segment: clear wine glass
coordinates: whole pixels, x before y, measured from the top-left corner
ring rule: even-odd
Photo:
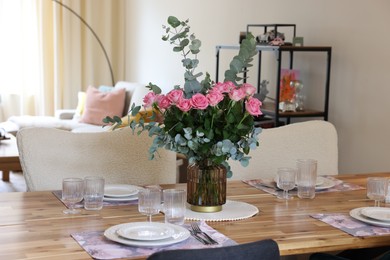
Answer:
[[[278,196],[279,200],[280,199],[288,200],[294,198],[288,194],[288,191],[293,189],[296,185],[296,170],[292,168],[284,167],[282,168],[278,168],[277,173],[277,187],[283,190],[283,194]]]
[[[388,180],[387,178],[375,177],[371,177],[367,178],[367,196],[369,199],[373,199],[375,202],[374,206],[379,208],[380,204],[380,201],[382,201],[385,199],[388,187]]]
[[[83,199],[84,189],[84,180],[80,178],[64,178],[62,184],[62,200],[68,208],[68,209],[63,210],[63,213],[68,214],[76,214],[80,213],[80,210],[76,209],[75,208],[75,204]]]
[[[139,191],[138,196],[138,209],[141,214],[146,215],[147,215],[147,219],[150,223],[152,220],[152,215],[158,214],[161,208],[161,191],[157,189],[144,189]]]

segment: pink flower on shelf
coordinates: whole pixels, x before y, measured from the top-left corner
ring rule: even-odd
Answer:
[[[164,95],[158,95],[157,100],[158,105],[160,109],[166,109],[171,106],[171,101]]]
[[[222,83],[220,82],[216,83],[213,88],[212,91],[217,90],[221,93],[228,93],[232,90],[231,89],[235,88],[235,86],[233,82],[227,81],[229,82],[222,82]]]
[[[184,112],[188,112],[192,107],[190,99],[186,99],[182,98],[183,99],[180,99],[178,103],[176,105],[180,110]]]
[[[253,116],[257,116],[262,115],[262,112],[260,110],[260,106],[262,105],[261,101],[256,98],[252,97],[250,97],[245,103],[245,107],[247,112],[251,115]]]
[[[245,98],[246,96],[246,94],[243,88],[234,88],[229,92],[229,97],[233,100],[235,101],[239,101]]]
[[[224,99],[224,95],[220,92],[217,90],[213,90],[215,91],[210,91],[206,96],[209,102],[210,107],[211,106],[215,106]]]
[[[148,92],[150,93],[146,94],[144,98],[143,97],[144,107],[146,108],[151,107],[156,100],[156,94],[153,92]]]
[[[257,89],[252,85],[248,83],[244,83],[243,85],[242,83],[241,89],[242,87],[247,96],[253,96],[256,92]]]
[[[192,107],[196,109],[203,110],[207,108],[209,104],[208,101],[208,99],[202,94],[198,93],[194,95],[193,95],[191,99],[191,103]]]
[[[167,97],[172,103],[176,104],[180,101],[179,100],[183,98],[184,94],[182,89],[175,89],[171,91],[166,95]]]

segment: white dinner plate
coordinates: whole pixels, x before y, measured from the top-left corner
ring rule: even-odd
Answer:
[[[150,241],[157,240],[166,239],[170,237],[175,233],[172,227],[164,223],[154,222],[145,222],[137,223],[129,223],[123,226],[117,230],[117,234],[121,237],[128,239],[143,241]]]
[[[322,189],[324,189],[329,188],[334,186],[334,182],[333,181],[328,179],[324,177],[318,176],[316,180],[316,190],[317,188]],[[274,180],[277,185],[277,176],[275,176]],[[330,186],[331,185],[333,184],[333,186]],[[330,187],[328,187],[329,185]],[[324,187],[326,188],[323,188]]]
[[[316,186],[316,190],[322,190],[331,188],[335,186],[336,184],[336,182],[327,178],[323,177],[317,177],[322,180],[322,184]]]
[[[128,197],[137,194],[140,189],[142,189],[141,187],[133,185],[121,184],[106,184],[104,190],[104,196],[109,197]]]
[[[350,211],[350,216],[365,223],[377,226],[386,227],[390,227],[390,223],[388,222],[379,221],[377,220],[366,217],[365,216],[361,214],[361,210],[362,210],[366,207],[362,207],[360,208],[356,208]]]
[[[390,223],[390,208],[380,207],[367,207],[363,209],[362,208],[361,213],[362,215],[379,221],[388,222]]]
[[[144,247],[148,247],[165,246],[181,242],[187,239],[190,235],[188,230],[181,226],[165,223],[164,224],[172,228],[174,232],[171,236],[165,239],[157,240],[150,241],[134,240],[123,238],[117,234],[117,230],[129,224],[130,223],[124,223],[126,224],[121,224],[113,226],[104,231],[104,236],[113,241],[123,244],[133,246]],[[137,222],[142,226],[145,222]],[[132,224],[137,225],[136,222]]]
[[[106,201],[112,202],[121,201],[133,201],[138,199],[138,194],[135,195],[126,197],[105,197],[104,195],[103,200]]]

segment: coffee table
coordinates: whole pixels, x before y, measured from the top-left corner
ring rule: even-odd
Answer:
[[[5,181],[9,182],[9,177],[10,171],[22,171],[20,163],[18,150],[17,148],[17,144],[15,136],[9,134],[6,136],[10,139],[4,139],[0,141],[0,171],[2,171],[2,180]]]

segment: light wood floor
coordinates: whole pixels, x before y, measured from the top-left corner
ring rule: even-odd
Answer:
[[[22,192],[26,191],[26,187],[24,178],[22,173],[20,172],[11,172],[10,175],[10,182],[5,182],[1,180],[0,181],[0,192]]]

